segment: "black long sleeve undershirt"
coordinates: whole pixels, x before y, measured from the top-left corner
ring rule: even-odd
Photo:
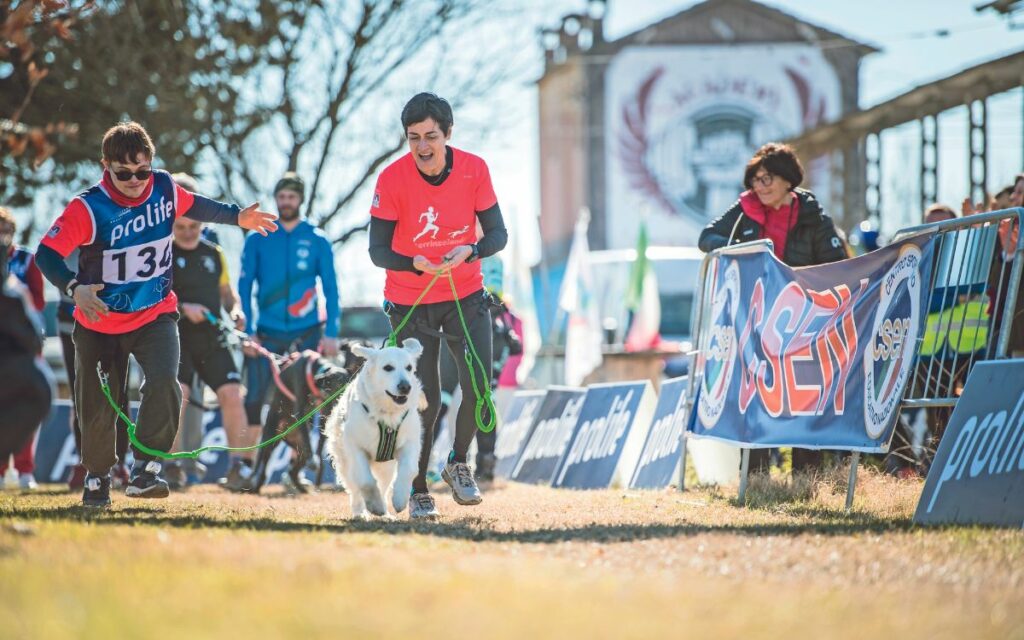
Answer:
[[[499,206],[496,202],[492,207],[477,213],[483,232],[483,236],[477,243],[480,258],[488,257],[501,251],[507,245],[508,235]]]
[[[387,220],[371,216],[369,231],[369,253],[373,264],[381,268],[396,271],[407,271],[420,273],[413,265],[413,257],[401,255],[391,248],[397,221]]]
[[[392,243],[397,222],[371,217],[369,231],[369,253],[373,264],[381,268],[397,271],[419,272],[413,265],[413,257],[401,255],[393,250]],[[506,246],[508,235],[498,203],[484,211],[477,213],[484,234],[477,244],[480,258],[494,255]]]
[[[67,266],[63,257],[55,250],[47,246],[40,244],[35,255],[36,263],[42,274],[63,294],[69,284],[76,274]]]

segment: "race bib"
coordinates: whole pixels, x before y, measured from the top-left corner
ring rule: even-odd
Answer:
[[[145,281],[164,274],[170,267],[172,263],[172,240],[171,235],[161,239],[144,244],[117,249],[108,249],[103,252],[103,279],[105,283],[116,284]]]

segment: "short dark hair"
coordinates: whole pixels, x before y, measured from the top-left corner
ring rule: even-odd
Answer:
[[[283,190],[289,190],[297,192],[304,201],[305,184],[301,177],[295,172],[290,171],[285,173],[281,179],[276,184],[273,191],[274,195]]]
[[[143,153],[148,160],[152,160],[155,154],[155,147],[149,135],[141,125],[135,122],[121,122],[107,130],[103,137],[102,144],[102,158],[108,162],[112,161],[134,163],[139,153]]]
[[[758,170],[763,168],[766,172],[786,180],[794,188],[802,183],[804,176],[804,170],[794,150],[787,145],[779,143],[767,143],[758,149],[746,166],[743,184],[745,188],[752,189],[753,179]]]
[[[412,125],[431,118],[435,121],[446,136],[449,134],[454,121],[452,109],[448,101],[431,92],[422,92],[410,99],[402,110],[401,119],[404,133]]]

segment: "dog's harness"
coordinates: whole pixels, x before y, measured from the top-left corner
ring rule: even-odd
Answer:
[[[376,462],[385,462],[393,460],[396,446],[398,433],[401,425],[409,413],[408,409],[401,417],[395,426],[392,426],[379,419],[376,421],[379,431],[379,439],[375,459]],[[359,402],[366,413],[372,417],[369,407],[365,403]]]

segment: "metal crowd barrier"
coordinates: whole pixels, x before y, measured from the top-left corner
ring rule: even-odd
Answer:
[[[930,294],[925,327],[915,345],[913,377],[905,392],[901,409],[947,407],[950,413],[971,370],[978,361],[1006,359],[1024,268],[1024,235],[1019,232],[1016,245],[1009,254],[1001,247],[998,237],[1000,224],[1015,224],[1019,231],[1024,215],[1024,208],[1012,208],[902,229],[893,237],[894,242],[925,233],[936,234],[933,268],[929,285]],[[719,256],[771,250],[770,240],[760,240],[721,248],[704,255],[699,274],[700,280],[692,316],[695,351],[691,352],[690,382],[686,400],[687,415],[693,410],[704,372],[706,350],[709,342],[710,305],[715,283]],[[741,460],[739,502],[744,502],[749,469],[749,448],[744,448]],[[859,452],[852,452],[846,507],[851,508],[855,486]],[[684,428],[679,487],[685,488],[686,432]]]

